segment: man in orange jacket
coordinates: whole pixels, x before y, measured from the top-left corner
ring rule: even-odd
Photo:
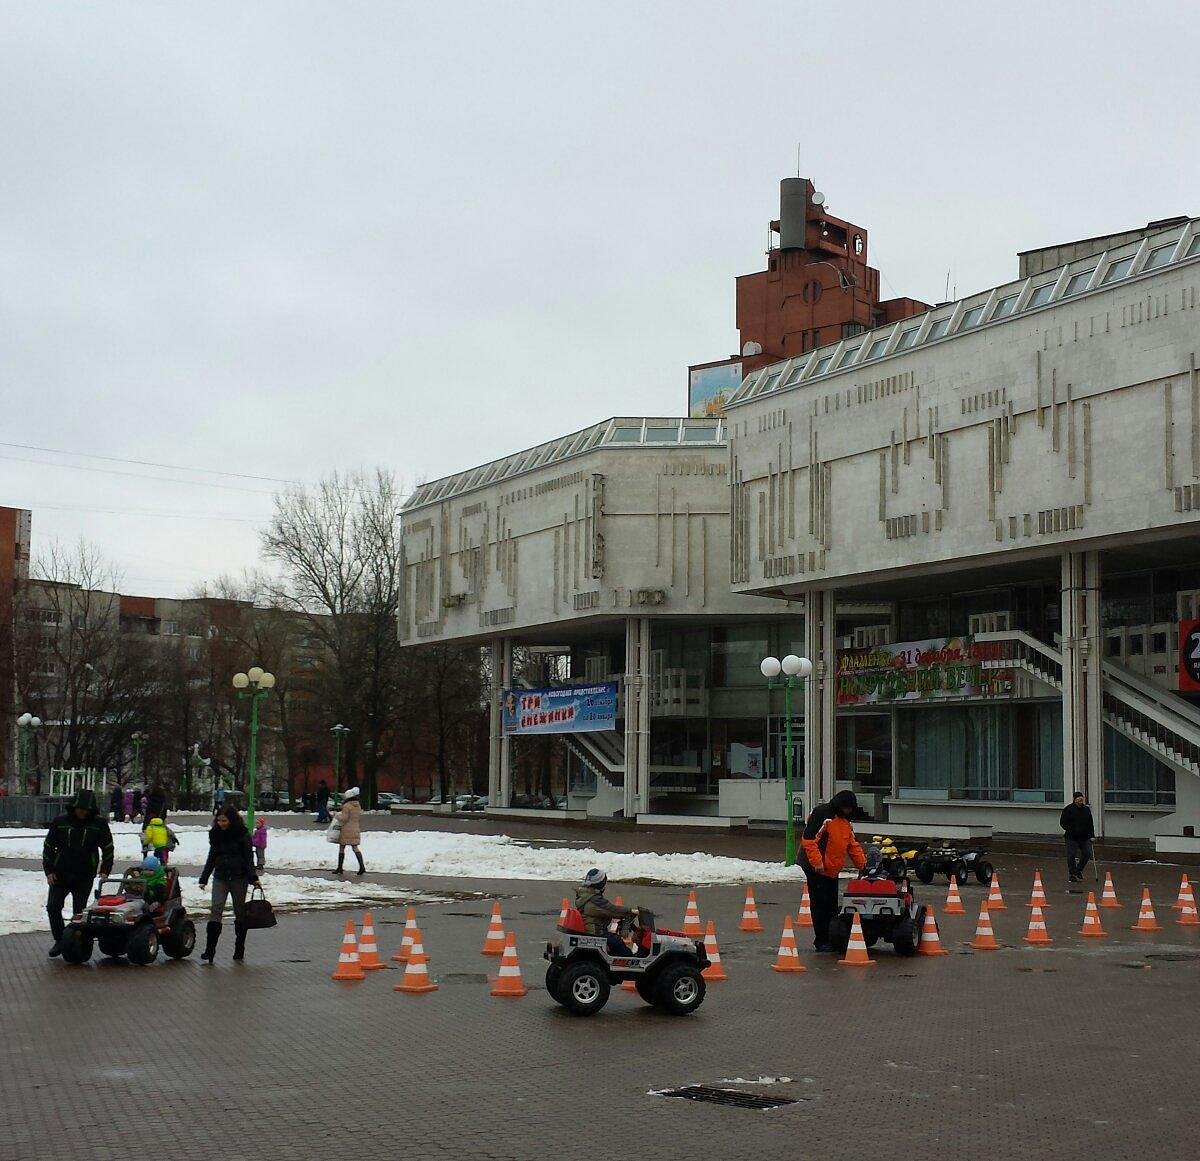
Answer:
[[[838,878],[848,856],[859,871],[866,863],[865,852],[855,837],[849,819],[857,808],[857,798],[851,791],[838,791],[829,802],[814,808],[807,821],[802,838],[802,864],[808,882],[816,952],[831,952],[835,950],[829,943],[829,925],[837,910],[838,898]]]

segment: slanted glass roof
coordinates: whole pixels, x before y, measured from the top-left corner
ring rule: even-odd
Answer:
[[[747,375],[725,406],[733,407],[773,392],[797,388],[822,377],[839,373],[976,329],[981,329],[1074,296],[1111,288],[1122,281],[1162,269],[1170,263],[1200,257],[1200,219],[1194,219],[1131,242],[1098,256],[1092,255],[1058,268],[938,307],[923,315],[891,323],[867,333],[758,369]]]
[[[634,446],[660,448],[674,446],[724,446],[728,439],[723,418],[614,418],[504,458],[418,486],[402,507],[406,511],[523,474],[531,470],[569,459],[600,446],[625,448]]]

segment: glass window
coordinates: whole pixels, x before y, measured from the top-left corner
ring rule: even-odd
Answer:
[[[888,342],[888,337],[885,336],[872,342],[866,354],[866,359],[875,359],[883,354]]]
[[[906,350],[914,344],[919,331],[919,326],[914,326],[902,331],[897,341],[894,351],[897,352]]]
[[[744,687],[761,688],[766,686],[760,670],[761,661],[769,652],[766,623],[738,625],[714,626],[712,641],[712,682],[715,687]]]
[[[1193,257],[1200,253],[1200,234],[1197,234],[1190,243],[1186,252],[1185,257]]]
[[[1070,296],[1084,291],[1087,287],[1095,271],[1095,267],[1087,270],[1081,271],[1073,275],[1068,279],[1064,292],[1064,297]]]
[[[798,382],[802,376],[810,360],[804,359],[797,363],[790,372],[784,382],[783,386],[790,386]]]
[[[761,388],[761,393],[768,393],[774,391],[778,385],[782,372],[775,372],[768,377]]]
[[[669,426],[648,426],[646,430],[646,442],[679,442],[679,425]]]
[[[1149,252],[1146,263],[1143,267],[1143,272],[1155,270],[1163,266],[1169,262],[1176,247],[1176,241],[1154,248]]]
[[[1110,264],[1103,277],[1101,285],[1105,285],[1123,278],[1127,276],[1133,264],[1135,255],[1131,255]]]
[[[999,299],[991,316],[991,321],[1004,318],[1012,313],[1017,300],[1018,295],[1014,294]]]
[[[947,333],[950,323],[950,317],[948,316],[933,322],[926,337],[926,341],[932,341],[941,338]]]
[[[959,330],[964,330],[972,328],[978,325],[982,318],[987,304],[983,304],[978,306],[970,308],[964,312],[960,325]]]
[[[1125,804],[1175,806],[1175,776],[1173,771],[1131,740],[1118,733],[1111,725],[1104,726],[1104,766],[1105,802],[1111,804]]]
[[[641,427],[618,427],[614,429],[611,439],[611,443],[639,443],[641,440]]]
[[[833,357],[832,352],[828,355],[822,356],[817,362],[814,371],[814,376],[824,374],[828,368]]]
[[[1055,282],[1048,282],[1034,288],[1031,293],[1026,305],[1026,309],[1038,307],[1048,302],[1055,286]]]
[[[846,350],[842,355],[838,363],[838,368],[846,366],[856,358],[859,352],[861,345],[856,345]]]
[[[718,427],[701,427],[689,426],[684,428],[683,438],[685,442],[698,442],[716,440],[718,433]]]

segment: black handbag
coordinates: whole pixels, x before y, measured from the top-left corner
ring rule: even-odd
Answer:
[[[256,884],[251,890],[250,895],[245,902],[243,910],[243,925],[246,930],[271,928],[277,925],[277,919],[270,901],[266,897],[261,884]]]

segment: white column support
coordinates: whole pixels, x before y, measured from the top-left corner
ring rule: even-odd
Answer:
[[[490,664],[491,682],[489,708],[488,794],[490,804],[498,807],[501,803],[501,755],[504,744],[502,724],[503,668],[503,641],[494,638],[490,643]]]
[[[805,595],[805,649],[814,666],[814,676],[805,682],[804,697],[805,732],[805,807],[809,810],[819,802],[828,800],[835,791],[836,757],[836,727],[835,722],[836,696],[836,603],[834,590],[809,590]]]
[[[647,684],[649,668],[650,622],[647,617],[629,617],[626,621],[626,659],[624,681],[625,761],[624,792],[624,816],[633,821],[637,814],[649,812],[650,709]]]
[[[1098,835],[1104,834],[1104,807],[1102,687],[1103,646],[1100,610],[1100,570],[1099,553],[1092,551],[1063,553],[1061,570],[1061,614],[1063,657],[1063,786],[1065,803],[1077,792],[1085,792],[1092,807]]]
[[[511,764],[511,739],[504,735],[501,727],[498,740],[497,783],[498,795],[489,798],[490,805],[506,807],[511,806],[512,777]],[[506,638],[499,642],[499,677],[497,683],[500,697],[505,689],[511,688],[513,679],[512,666],[512,644],[510,639]]]

